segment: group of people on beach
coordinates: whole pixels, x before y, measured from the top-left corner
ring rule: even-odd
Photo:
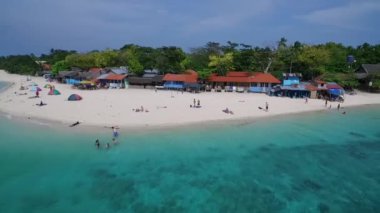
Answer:
[[[230,110],[227,106],[226,109],[222,110],[224,113],[229,114],[234,114],[232,110]]]
[[[200,108],[201,107],[199,98],[197,101],[194,97],[193,101],[193,105],[190,105],[190,108]]]
[[[269,106],[268,102],[265,102],[265,108],[259,106],[258,109],[263,110],[267,112],[269,111]]]
[[[105,148],[107,149],[111,148],[111,145],[117,145],[118,143],[117,139],[119,135],[118,130],[119,128],[115,126],[113,126],[111,127],[113,132],[112,133],[113,137],[112,138],[111,144],[110,142],[108,142],[105,144]],[[95,144],[95,146],[98,148],[96,149],[101,149],[102,147],[102,146],[99,139],[96,139]]]
[[[140,108],[132,109],[132,111],[137,112],[149,112],[149,110],[148,109],[144,109],[144,108],[142,105]]]
[[[338,103],[337,108],[338,111],[340,111],[341,107],[341,103]],[[328,100],[326,99],[325,99],[325,106],[326,108],[328,104]],[[330,104],[329,107],[330,110],[332,108],[332,104]],[[342,114],[345,115],[346,113],[346,111],[343,111]]]

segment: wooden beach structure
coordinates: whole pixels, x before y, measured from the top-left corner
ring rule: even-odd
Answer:
[[[151,69],[153,70],[144,70],[144,74],[141,76],[134,75],[132,74],[128,75],[127,82],[128,80],[129,85],[139,86],[143,86],[145,88],[148,86],[162,86],[163,78],[164,76],[159,74],[159,71],[155,69]]]
[[[242,72],[230,71],[225,76],[221,76],[213,74],[209,77],[208,81],[211,87],[216,91],[224,90],[226,92],[247,92],[264,93],[269,92],[272,87],[282,82],[269,73],[253,72],[255,73],[246,72]]]
[[[271,95],[282,97],[299,98],[304,98],[306,97],[314,99],[327,99],[332,100],[343,99],[344,94],[344,90],[341,86],[334,82],[327,82],[320,80],[316,79],[312,81],[307,82],[301,81],[303,75],[299,73],[283,73],[283,81],[282,85],[275,86],[271,91],[270,94]]]
[[[186,90],[190,90],[199,91],[200,89],[200,85],[198,82],[198,74],[196,71],[192,70],[187,70],[182,74],[173,74],[169,73],[164,75],[163,79],[162,79],[164,83],[163,86],[165,89]]]
[[[128,83],[126,80],[126,79],[128,75],[126,74],[121,74],[107,73],[98,77],[96,80],[100,88],[115,89],[121,89],[128,88]]]
[[[373,81],[377,79],[378,81],[380,78],[380,64],[362,64],[359,68],[355,70],[355,74],[361,85],[361,88],[372,92],[380,92],[380,88],[373,87]]]

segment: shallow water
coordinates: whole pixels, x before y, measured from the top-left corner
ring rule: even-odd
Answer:
[[[46,126],[27,124],[0,118],[0,212],[201,212],[380,212],[380,131],[380,106],[372,106],[346,110],[348,114],[342,115],[335,110],[302,115],[293,115],[256,121],[250,124],[228,126],[219,128],[176,130],[125,135],[122,130],[119,140],[120,144],[113,146],[108,150],[97,150],[94,145],[95,138],[99,138],[103,145],[111,140],[112,133],[67,133]]]
[[[1,92],[11,85],[11,83],[3,81],[0,81],[0,92]]]

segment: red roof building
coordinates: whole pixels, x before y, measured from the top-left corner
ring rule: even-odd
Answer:
[[[100,73],[103,69],[102,68],[94,67],[92,68],[91,69],[90,67],[89,72],[97,73]]]
[[[128,75],[113,74],[109,74],[105,79],[105,80],[112,81],[120,81],[124,80],[127,76]]]
[[[255,73],[243,72],[239,72],[233,71],[235,72],[229,72],[224,76],[219,76],[214,74],[209,77],[209,82],[212,83],[215,89],[220,90],[223,88],[227,91],[238,91],[242,92],[246,91],[255,92],[266,92],[275,84],[279,84],[282,82],[269,73],[253,72]]]
[[[192,70],[187,70],[183,73],[185,74],[165,74],[164,78],[163,76],[163,81],[177,82],[190,83],[196,83],[198,78],[198,74],[196,71]]]
[[[264,73],[256,72],[251,74],[247,72],[230,72],[225,76],[218,76],[215,74],[211,75],[209,79],[209,82],[219,83],[234,84],[242,84],[261,83],[265,83],[278,84],[282,82],[269,73]]]

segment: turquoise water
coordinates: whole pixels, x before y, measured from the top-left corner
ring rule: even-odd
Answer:
[[[0,81],[0,92],[1,92],[9,86],[11,85],[11,83],[2,81]]]
[[[158,132],[127,134],[121,130],[120,144],[109,149],[96,150],[94,140],[98,137],[103,144],[111,139],[111,131],[103,133],[80,133],[76,131],[70,134],[45,126],[19,123],[0,117],[0,212],[261,212],[380,212],[380,106],[373,106],[347,110],[346,116],[332,111],[272,118],[265,121],[259,120],[253,123],[215,128],[210,128],[179,130],[169,130]]]

